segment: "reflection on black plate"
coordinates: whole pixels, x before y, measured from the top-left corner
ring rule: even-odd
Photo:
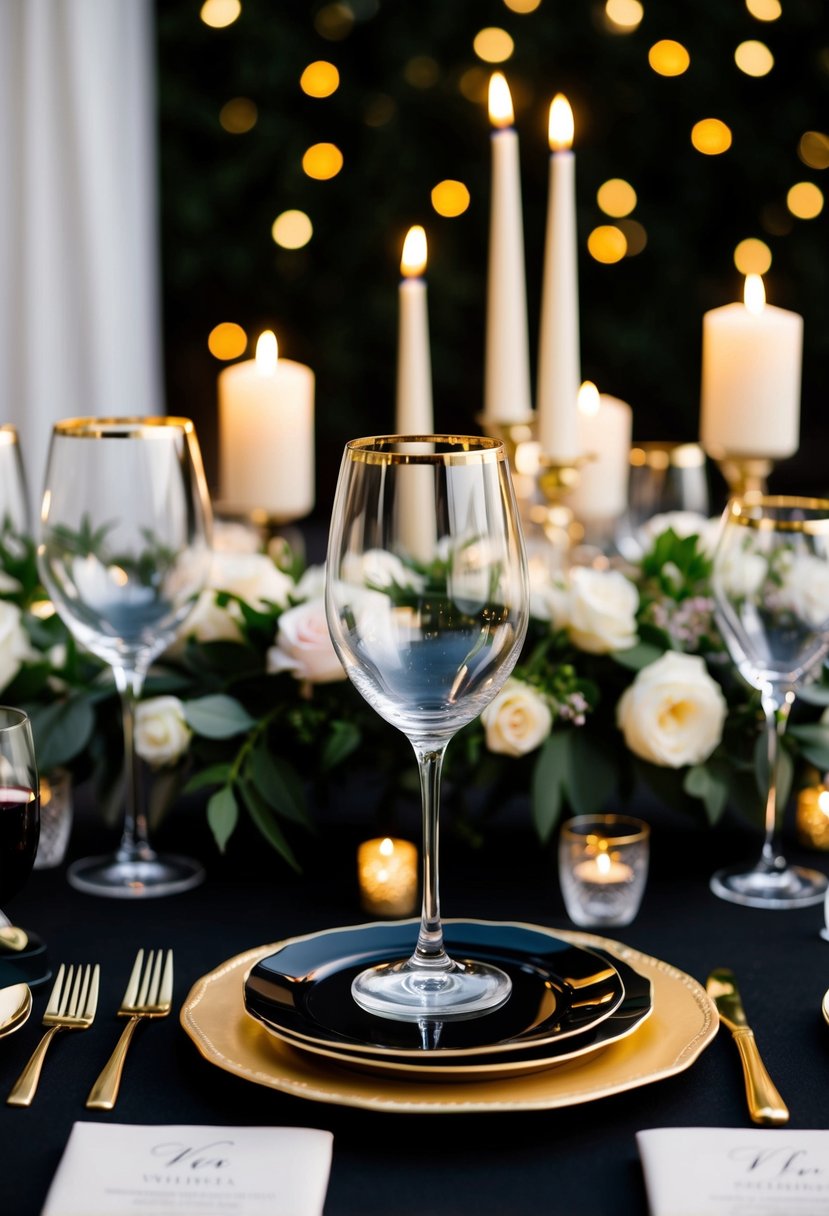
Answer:
[[[589,1030],[553,1042],[528,1047],[520,1052],[494,1052],[483,1057],[476,1055],[472,1064],[457,1055],[442,1056],[439,1052],[419,1053],[416,1059],[407,1056],[405,1060],[367,1055],[360,1048],[335,1044],[325,1047],[300,1039],[260,1018],[265,1028],[277,1038],[300,1050],[324,1057],[341,1066],[379,1072],[388,1075],[408,1076],[413,1080],[484,1080],[517,1076],[562,1064],[577,1057],[589,1055],[631,1034],[651,1015],[653,1007],[651,981],[624,962],[595,950],[618,968],[625,990],[624,999],[616,1011]]]
[[[293,940],[254,966],[245,982],[244,996],[247,1012],[297,1039],[320,1046],[350,1045],[365,1053],[395,1059],[515,1052],[587,1032],[615,1012],[624,999],[624,986],[615,962],[544,931],[522,924],[464,920],[443,922],[447,948],[454,957],[469,957],[495,963],[509,974],[514,988],[505,1006],[478,1019],[446,1022],[425,1050],[418,1025],[375,1017],[357,1007],[350,993],[352,978],[365,967],[409,956],[419,922],[414,921],[370,924],[326,931]]]

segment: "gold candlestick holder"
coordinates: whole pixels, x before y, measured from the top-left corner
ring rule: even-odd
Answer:
[[[477,416],[476,421],[482,432],[504,443],[511,470],[515,472],[515,458],[518,447],[522,444],[533,441],[536,436],[536,417],[533,411],[517,419],[508,421],[492,421],[482,414]]]
[[[584,538],[584,526],[577,520],[569,498],[580,482],[581,468],[592,456],[583,455],[564,461],[541,455],[539,459],[538,488],[543,499],[536,507],[535,518],[560,561],[564,562],[573,547]]]
[[[731,455],[715,455],[714,458],[728,487],[729,495],[733,497],[742,497],[748,494],[766,495],[768,491],[768,479],[774,467],[774,459],[766,457]]]

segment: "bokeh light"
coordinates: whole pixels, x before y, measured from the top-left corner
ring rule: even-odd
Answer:
[[[761,77],[767,75],[772,69],[774,65],[774,58],[770,50],[764,43],[754,40],[743,41],[736,49],[734,56],[737,67],[745,74],[754,77]]]
[[[623,232],[618,226],[604,225],[593,229],[587,238],[587,245],[590,255],[597,261],[604,264],[611,264],[621,261],[627,253],[627,241]]]
[[[541,0],[504,0],[505,6],[513,12],[520,14],[527,14],[536,11],[541,4]]]
[[[813,219],[821,213],[824,205],[824,195],[818,186],[810,182],[801,182],[792,186],[787,193],[786,201],[790,212],[798,219]]]
[[[454,218],[464,213],[469,208],[470,196],[467,186],[462,182],[452,179],[446,179],[437,184],[431,191],[431,200],[434,210],[443,217]]]
[[[420,89],[427,89],[432,87],[438,82],[440,74],[439,66],[436,60],[430,56],[424,55],[418,55],[408,60],[403,71],[404,78],[411,86]]]
[[[313,234],[313,225],[307,214],[301,210],[291,209],[282,213],[274,220],[271,230],[272,238],[276,244],[284,248],[293,250],[301,248],[309,242]]]
[[[351,7],[345,3],[331,3],[326,5],[318,11],[314,19],[314,28],[319,35],[329,41],[341,41],[349,35],[354,25],[355,16]]]
[[[730,128],[721,120],[714,118],[708,118],[695,123],[691,133],[691,140],[695,149],[704,155],[718,155],[724,153],[732,146],[732,136]]]
[[[627,242],[626,257],[636,256],[644,250],[647,244],[647,233],[642,224],[635,220],[629,219],[621,219],[617,225]]]
[[[394,119],[397,111],[396,101],[388,94],[378,93],[370,96],[366,101],[363,113],[363,120],[366,125],[372,128],[378,128],[384,126]]]
[[[772,254],[768,245],[762,240],[755,238],[746,238],[738,243],[734,251],[733,259],[736,269],[743,275],[755,274],[764,275],[769,271],[772,263]]]
[[[628,182],[623,179],[616,178],[605,181],[599,188],[597,192],[597,201],[600,208],[606,214],[614,218],[619,218],[629,215],[635,208],[637,201],[636,191]]]
[[[329,180],[337,175],[343,167],[343,155],[337,146],[331,143],[323,142],[310,146],[304,154],[302,160],[302,167],[307,176],[317,180]]]
[[[639,0],[607,0],[605,7],[605,17],[618,32],[633,32],[640,24],[644,15],[644,9]]]
[[[244,329],[238,324],[231,322],[222,322],[213,328],[208,337],[208,349],[215,358],[226,361],[237,358],[244,353],[248,343],[248,338]]]
[[[339,71],[335,65],[325,60],[318,60],[307,65],[300,78],[300,87],[306,95],[316,98],[325,98],[330,96],[339,88],[340,78]]]
[[[782,8],[780,0],[746,0],[746,7],[750,14],[756,19],[761,21],[770,22],[779,19],[782,13]]]
[[[821,169],[829,168],[829,135],[816,131],[807,131],[800,139],[798,147],[798,155],[803,162],[812,168]]]
[[[458,83],[459,90],[467,100],[476,104],[481,103],[486,103],[488,93],[489,75],[484,68],[476,66],[466,70],[461,76]]]
[[[258,112],[256,104],[249,98],[240,97],[229,100],[220,110],[219,121],[223,129],[232,134],[245,134],[255,126],[258,119]]]
[[[200,12],[200,17],[203,23],[212,28],[218,29],[225,28],[234,23],[241,14],[241,0],[204,0]]]
[[[478,58],[488,63],[501,63],[510,58],[514,50],[514,41],[508,32],[498,27],[488,27],[478,31],[473,40],[473,48]]]
[[[675,77],[683,74],[688,70],[690,63],[690,56],[686,48],[676,40],[665,39],[657,42],[650,47],[648,54],[648,60],[651,68],[657,73],[666,77]]]

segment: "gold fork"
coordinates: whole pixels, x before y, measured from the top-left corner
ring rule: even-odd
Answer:
[[[114,1107],[118,1094],[126,1054],[135,1029],[142,1018],[162,1018],[171,1011],[173,980],[173,950],[167,950],[165,961],[163,951],[149,951],[146,967],[143,967],[144,950],[139,948],[133,967],[117,1016],[129,1019],[110,1058],[104,1067],[92,1088],[86,1103],[87,1108],[109,1110]]]
[[[77,967],[61,964],[43,1017],[43,1025],[49,1028],[42,1038],[9,1094],[7,1104],[15,1106],[30,1106],[36,1092],[45,1055],[52,1040],[61,1029],[83,1030],[91,1025],[95,1015],[98,999],[100,971],[98,963],[94,966]]]

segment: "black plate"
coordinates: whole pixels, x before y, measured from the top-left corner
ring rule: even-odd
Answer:
[[[591,1029],[554,1042],[526,1048],[519,1053],[497,1052],[468,1058],[431,1052],[424,1060],[422,1052],[413,1059],[409,1055],[404,1059],[366,1055],[361,1048],[334,1044],[325,1047],[300,1039],[262,1018],[258,1019],[272,1035],[299,1050],[322,1056],[341,1066],[395,1075],[409,1076],[412,1080],[491,1080],[542,1070],[595,1052],[631,1035],[653,1012],[652,983],[626,963],[596,948],[597,953],[617,968],[625,988],[624,999],[616,1011]]]
[[[247,1011],[297,1039],[323,1046],[340,1044],[359,1048],[361,1052],[399,1060],[412,1056],[488,1055],[495,1052],[516,1052],[586,1032],[617,1011],[624,998],[624,986],[614,961],[570,943],[543,929],[515,923],[447,920],[443,925],[449,955],[495,963],[509,974],[514,988],[505,1006],[479,1018],[444,1023],[436,1046],[424,1048],[418,1024],[376,1017],[358,1008],[351,995],[351,981],[364,968],[410,955],[420,922],[414,921],[370,924],[331,930],[292,940],[253,967],[245,982],[244,997]]]

